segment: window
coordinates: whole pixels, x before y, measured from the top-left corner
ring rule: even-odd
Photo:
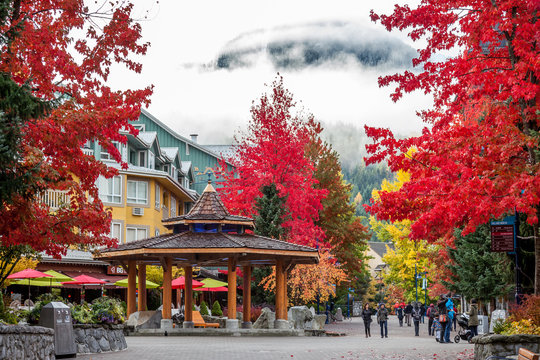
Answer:
[[[101,160],[114,160],[111,154],[108,153],[108,149],[101,145],[101,152],[100,157],[101,155]],[[120,142],[116,141],[112,141],[113,146],[118,150],[121,155],[122,155],[122,145]]]
[[[158,211],[160,208],[161,193],[159,184],[155,184],[155,207]]]
[[[149,162],[148,166],[150,169],[154,169],[155,167],[155,157],[154,152],[153,154],[150,150],[149,152]]]
[[[190,144],[186,143],[186,155],[190,155],[190,150],[189,145]]]
[[[169,165],[163,165],[163,171],[167,173],[169,173]]]
[[[139,151],[139,159],[138,166],[142,167],[146,167],[146,151]]]
[[[160,235],[160,233],[159,229],[156,228],[155,231],[155,235],[156,237]]]
[[[111,231],[109,236],[114,239],[117,239],[119,244],[122,243],[122,235],[121,237],[122,231],[122,223],[116,222],[113,221],[111,224]]]
[[[176,203],[176,199],[173,197],[171,197],[171,203],[170,216],[172,217],[176,217],[177,209]]]
[[[178,181],[178,172],[175,166],[173,165],[171,165],[171,173],[172,171],[171,176],[172,176],[174,180]]]
[[[140,131],[144,131],[145,129],[145,124],[132,124],[132,126],[136,129]]]
[[[147,230],[146,228],[128,227],[130,226],[126,227],[126,242],[130,242],[140,240],[147,238]]]
[[[107,179],[100,176],[98,180],[98,185],[99,197],[103,202],[110,203],[120,204],[122,201],[122,185],[121,187],[122,178],[119,176],[115,176],[111,178]]]
[[[144,181],[140,181],[128,180],[127,185],[127,202],[137,204],[148,204],[148,183]]]

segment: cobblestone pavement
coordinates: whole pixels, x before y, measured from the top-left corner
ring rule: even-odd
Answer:
[[[271,360],[280,359],[319,359],[323,360],[340,359],[385,359],[418,360],[426,359],[435,360],[468,360],[473,358],[473,346],[462,341],[458,344],[440,344],[427,334],[427,324],[421,324],[420,337],[414,337],[414,326],[399,328],[396,317],[391,317],[389,321],[389,337],[382,339],[380,335],[380,329],[376,323],[372,323],[372,338],[365,338],[363,322],[358,318],[340,323],[327,325],[327,331],[347,334],[346,336],[332,337],[189,337],[181,336],[159,337],[127,337],[128,349],[122,352],[87,355],[78,355],[77,358],[87,360],[96,360],[157,359],[161,360],[178,359],[216,360],[241,359]]]

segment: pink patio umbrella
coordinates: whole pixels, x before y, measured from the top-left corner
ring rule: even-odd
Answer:
[[[85,290],[84,286],[87,285],[99,285],[106,284],[107,282],[103,280],[98,279],[91,276],[85,275],[79,275],[81,276],[74,277],[73,281],[62,282],[62,284],[79,285],[81,285],[81,304],[84,300]]]
[[[27,284],[29,285],[28,292],[28,298],[30,302],[30,279],[43,278],[52,277],[51,275],[32,269],[26,269],[19,272],[12,274],[7,277],[9,279],[18,279],[16,280],[28,279],[29,283]]]

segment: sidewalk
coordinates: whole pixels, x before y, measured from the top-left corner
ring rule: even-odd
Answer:
[[[376,322],[372,323],[372,338],[365,338],[363,322],[358,318],[354,318],[350,321],[327,325],[327,330],[347,334],[339,337],[216,337],[208,336],[140,337],[127,337],[128,349],[122,352],[87,355],[78,355],[78,359],[97,360],[158,359],[162,360],[175,359],[219,360],[238,359],[274,360],[281,359],[300,359],[304,360],[319,359],[323,360],[340,359],[363,359],[367,360],[388,359],[415,360],[468,360],[473,358],[472,353],[473,345],[462,342],[458,344],[440,344],[427,335],[427,324],[421,324],[420,337],[414,337],[414,327],[399,327],[396,317],[390,317],[388,329],[389,337],[382,340]]]

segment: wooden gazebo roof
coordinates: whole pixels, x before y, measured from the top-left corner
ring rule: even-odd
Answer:
[[[103,249],[96,257],[100,259],[114,263],[122,263],[129,260],[135,260],[149,264],[160,264],[164,257],[172,257],[172,263],[178,266],[222,266],[227,264],[229,258],[235,258],[237,265],[275,265],[277,258],[291,264],[316,264],[319,260],[318,251],[310,247],[298,245],[275,239],[252,234],[253,226],[253,219],[245,217],[231,215],[223,204],[214,188],[209,183],[202,195],[188,214],[163,220],[165,226],[173,230],[173,234],[166,234],[120,245],[116,248]]]

